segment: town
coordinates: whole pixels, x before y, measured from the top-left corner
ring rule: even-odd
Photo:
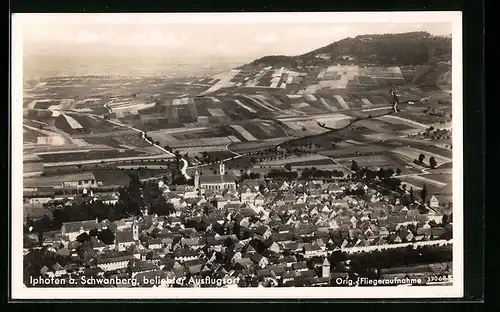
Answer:
[[[146,57],[132,53],[125,67],[113,52],[103,64],[120,70],[121,74],[106,70],[95,73],[85,68],[89,60],[73,62],[77,69],[40,74],[23,80],[23,278],[26,287],[239,287],[372,287],[386,285],[451,285],[453,278],[453,148],[451,78],[451,35],[416,31],[396,34],[386,32],[356,35],[327,44],[319,42],[293,56],[259,54],[253,61],[241,56],[236,63],[198,73],[203,61],[199,58],[182,72],[177,65],[164,65],[166,49]],[[26,70],[42,63],[42,56],[35,56]]]
[[[335,286],[339,278],[356,279],[360,276],[370,278],[415,275],[422,276],[451,275],[452,213],[451,205],[443,206],[436,197],[404,189],[399,185],[388,183],[390,176],[366,178],[366,170],[358,170],[352,178],[310,179],[278,177],[281,171],[273,169],[275,178],[229,180],[223,163],[219,164],[218,174],[204,179],[197,170],[192,185],[171,186],[163,180],[141,182],[137,176],[132,178],[129,185],[116,193],[104,196],[84,188],[80,195],[63,197],[49,201],[45,205],[51,207],[51,214],[37,220],[27,220],[25,240],[25,281],[32,280],[36,277],[67,279],[73,282],[57,284],[78,287],[88,278],[113,280],[124,279],[129,283],[104,282],[109,286],[124,287],[140,286],[151,287],[214,286],[216,278],[223,287]],[[171,283],[167,280],[214,279],[213,284]]]

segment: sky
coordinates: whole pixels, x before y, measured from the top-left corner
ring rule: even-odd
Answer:
[[[342,17],[334,19],[312,19],[291,17],[285,18],[287,14],[268,16],[259,19],[254,17],[250,18],[248,14],[231,18],[221,17],[205,18],[198,15],[177,15],[135,16],[125,18],[123,14],[92,14],[80,15],[70,14],[48,15],[38,15],[23,19],[22,26],[23,50],[24,58],[36,62],[40,56],[47,56],[74,59],[75,62],[89,62],[96,58],[124,58],[128,59],[161,58],[166,62],[201,62],[205,60],[226,60],[234,62],[245,63],[267,55],[299,55],[348,37],[366,34],[397,33],[416,31],[427,31],[435,35],[449,35],[452,31],[451,23],[436,22],[440,19],[428,21],[424,19],[414,19],[409,23],[401,22],[406,20],[355,23]]]

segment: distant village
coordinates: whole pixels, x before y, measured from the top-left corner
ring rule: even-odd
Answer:
[[[451,274],[452,215],[450,209],[444,209],[435,196],[427,196],[420,200],[392,192],[384,195],[372,186],[352,179],[297,181],[282,179],[249,179],[238,181],[228,178],[222,162],[218,174],[205,176],[195,172],[194,185],[171,186],[163,180],[136,184],[139,212],[113,221],[102,216],[82,221],[63,222],[59,230],[42,230],[31,220],[27,221],[24,241],[25,283],[28,287],[149,287],[245,287],[340,286],[339,281],[367,276],[378,277],[408,276],[408,271],[400,267],[414,268],[421,275]],[[112,207],[123,204],[125,191],[101,195],[85,190],[80,196],[59,198],[46,203],[60,209],[83,203]],[[164,200],[163,211],[151,203],[150,196]]]

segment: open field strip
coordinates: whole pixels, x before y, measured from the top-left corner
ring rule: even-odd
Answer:
[[[250,133],[245,129],[242,127],[238,125],[230,125],[230,127],[237,131],[240,134],[247,140],[250,141],[256,141],[257,139]]]
[[[301,162],[305,162],[319,160],[330,159],[330,157],[318,154],[314,154],[312,155],[302,156],[298,157],[296,156],[284,158],[285,159],[267,161],[261,162],[258,164],[267,165],[276,165],[290,163]]]
[[[273,109],[277,111],[280,111],[281,109],[277,107],[276,107],[271,103],[269,102],[268,98],[262,95],[258,95],[254,96],[258,99],[259,99],[268,106]]]
[[[234,143],[231,145],[231,149],[242,153],[246,153],[260,150],[278,145],[290,139],[288,138],[290,137],[282,137],[280,138],[275,138],[262,141],[254,141],[248,142]]]
[[[189,132],[202,132],[202,131],[210,129],[209,127],[199,127],[195,128],[174,128],[159,130],[147,132],[149,133],[147,134],[163,133],[172,134],[176,133]]]
[[[348,140],[350,139],[344,141],[344,142],[355,145],[363,145],[363,146],[367,144],[359,142],[352,140]]]
[[[363,120],[362,120],[357,123],[358,125],[366,128],[377,133],[378,134],[391,133],[394,132],[389,129],[383,128],[380,123],[378,123],[375,121],[367,119]]]
[[[450,162],[452,159],[436,154],[428,152],[424,150],[417,149],[408,147],[401,147],[403,148],[398,148],[393,150],[393,152],[400,154],[407,157],[411,159],[418,159],[418,158],[420,154],[424,154],[427,158],[423,162],[428,161],[428,159],[433,156],[436,160],[438,164],[443,163]]]
[[[211,116],[218,117],[222,117],[226,116],[225,112],[220,108],[209,108],[207,109]]]
[[[320,101],[325,107],[331,111],[337,111],[337,108],[328,104],[325,99],[321,97],[320,100]]]
[[[391,122],[391,120],[394,124],[394,120],[396,120],[400,121],[409,126],[420,128],[422,129],[426,129],[430,127],[430,125],[427,125],[408,119],[397,116],[391,115],[385,115],[387,116],[383,116],[377,117],[386,121]]]
[[[228,136],[228,137],[232,142],[233,143],[237,143],[241,142],[237,137],[230,135],[232,136]]]
[[[81,124],[77,122],[74,118],[65,114],[62,114],[62,115],[65,119],[72,129],[79,129],[83,128]]]
[[[214,137],[210,138],[191,139],[179,141],[171,144],[173,148],[180,147],[196,147],[213,146],[226,145],[232,143],[232,141],[227,137]]]
[[[248,111],[252,113],[258,113],[255,110],[242,103],[242,102],[236,99],[235,98],[234,102]]]
[[[30,120],[30,121],[38,124],[47,126],[48,124],[47,123],[36,120]]]
[[[334,95],[335,100],[336,99],[343,109],[348,109],[346,110],[350,109],[350,108],[345,101],[340,95]]]
[[[441,188],[446,186],[448,184],[443,182],[442,182],[432,179],[426,177],[426,176],[419,175],[415,175],[410,177],[413,179],[423,183],[424,184],[428,184]]]
[[[241,96],[242,96],[246,98],[259,106],[270,112],[274,112],[274,111],[265,105],[261,103],[255,99],[246,95],[242,94]]]
[[[305,107],[309,107],[310,106],[309,104],[305,102],[300,102],[302,103],[292,103],[291,106],[295,109],[300,109]]]
[[[269,100],[273,103],[278,106],[282,106],[283,103],[281,101],[274,97],[269,98],[267,99]]]
[[[73,143],[79,147],[86,147],[90,146],[99,147],[104,147],[101,145],[97,145],[91,144],[82,139],[73,139]]]
[[[305,94],[304,97],[307,101],[317,101],[317,99],[314,95],[310,94]]]
[[[190,147],[182,147],[176,148],[181,154],[190,153],[201,153],[205,151],[206,152],[215,152],[226,151],[225,146],[226,145],[212,145],[214,146],[210,146]]]
[[[91,149],[83,149],[73,150],[70,149],[66,150],[53,151],[39,152],[35,153],[38,155],[52,155],[58,154],[77,153],[88,153],[92,151]]]
[[[335,160],[336,160],[340,163],[346,165],[346,166],[351,164],[353,160],[357,162],[360,167],[381,166],[393,166],[392,161],[391,161],[384,155],[372,155],[368,156],[364,156],[346,157],[336,157]]]
[[[121,130],[105,132],[93,133],[78,134],[72,135],[72,138],[75,139],[96,138],[107,137],[115,137],[119,136],[135,134],[136,132],[132,130],[127,129],[125,130]]]
[[[162,155],[140,156],[127,157],[115,158],[107,158],[109,159],[104,158],[89,160],[70,161],[66,162],[58,162],[44,163],[44,167],[52,167],[69,166],[73,166],[81,164],[83,165],[88,164],[95,164],[103,162],[112,162],[133,161],[142,160],[163,159],[167,158],[163,153]]]
[[[240,71],[241,70],[230,70],[230,71],[219,74],[214,76],[213,78],[216,79],[220,79],[216,84],[212,86],[208,89],[200,94],[201,95],[207,94],[218,90],[222,88],[234,86],[234,83],[230,82]]]
[[[342,114],[341,114],[335,113],[337,114],[333,114],[329,117],[316,118],[317,121],[322,124],[330,128],[341,128],[347,125],[352,119],[352,117]]]
[[[272,136],[272,131],[273,127],[267,123],[265,122],[257,122],[256,124],[260,130],[261,129],[267,136]]]
[[[393,107],[391,106],[382,106],[384,107],[379,107],[367,109],[363,109],[362,112],[367,112],[381,110],[393,109]]]
[[[34,127],[24,124],[23,123],[23,127],[24,127],[31,130],[38,132],[47,136],[58,136],[61,134],[58,134],[58,133]]]
[[[362,101],[364,105],[369,106],[373,106],[373,102],[372,104],[367,98],[362,98],[361,101]]]
[[[42,137],[37,137],[37,144],[44,145],[56,146],[60,146],[67,145],[67,143],[63,136],[44,136]],[[74,141],[74,139],[71,140],[72,144],[77,145]]]

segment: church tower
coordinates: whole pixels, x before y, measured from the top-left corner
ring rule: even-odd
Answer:
[[[225,173],[225,166],[223,162],[221,160],[219,167],[219,172],[222,177]]]
[[[326,257],[322,265],[322,277],[325,278],[330,278],[330,264],[327,258]]]
[[[132,226],[133,239],[134,241],[138,241],[139,239],[139,227],[137,223],[136,218],[134,218]]]
[[[196,169],[194,179],[194,186],[195,190],[199,190],[200,175],[198,169]]]

